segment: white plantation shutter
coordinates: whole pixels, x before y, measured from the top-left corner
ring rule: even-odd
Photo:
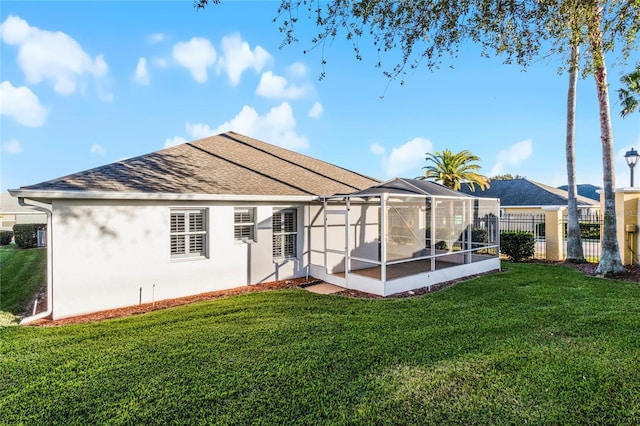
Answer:
[[[292,258],[297,257],[297,220],[296,209],[276,211],[273,214],[273,258]]]
[[[234,239],[238,241],[255,241],[255,208],[234,208]]]
[[[177,210],[171,210],[170,219],[170,253],[172,258],[193,257],[202,257],[206,256],[206,237],[207,233],[206,222],[206,209],[195,209]]]

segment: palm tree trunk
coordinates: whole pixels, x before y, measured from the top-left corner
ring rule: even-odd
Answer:
[[[577,188],[575,176],[575,112],[576,106],[577,70],[577,66],[579,55],[579,47],[576,45],[571,45],[571,66],[569,76],[569,83],[567,99],[567,118],[566,141],[566,157],[568,184],[568,215],[567,238],[567,258],[568,262],[581,263],[585,261],[584,257],[578,216],[577,201]]]
[[[597,5],[593,19],[588,20],[587,26],[590,48],[594,65],[594,74],[598,96],[603,163],[604,214],[604,219],[602,237],[602,249],[600,262],[596,270],[596,274],[609,275],[624,272],[625,268],[621,264],[620,252],[616,236],[616,218],[614,184],[613,137],[612,132],[608,91],[607,73],[603,48],[603,41],[601,28],[602,16],[602,11]]]

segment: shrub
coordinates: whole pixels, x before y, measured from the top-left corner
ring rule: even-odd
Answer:
[[[484,243],[488,242],[488,233],[487,229],[479,227],[475,227],[473,228],[472,229],[472,242],[479,242]]]
[[[499,235],[501,236],[500,247],[500,251],[514,261],[520,261],[532,257],[535,251],[535,241],[533,233],[527,232],[503,232]]]
[[[8,245],[11,243],[13,236],[13,232],[11,231],[0,231],[0,246],[3,246]]]
[[[27,248],[32,248],[37,246],[37,231],[40,230],[45,229],[46,225],[44,224],[16,224],[13,228],[15,240],[16,245],[20,248],[26,249]]]

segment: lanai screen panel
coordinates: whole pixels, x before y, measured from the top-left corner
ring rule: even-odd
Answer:
[[[426,197],[391,197],[387,200],[386,207],[386,261],[390,262],[413,259],[423,257],[429,254],[426,250],[426,243],[427,231],[429,227],[428,216],[428,203]]]

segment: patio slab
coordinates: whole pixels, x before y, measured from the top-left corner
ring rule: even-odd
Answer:
[[[334,285],[326,283],[320,283],[305,287],[305,289],[311,292],[319,294],[324,294],[324,295],[337,293],[344,290],[344,288]]]

